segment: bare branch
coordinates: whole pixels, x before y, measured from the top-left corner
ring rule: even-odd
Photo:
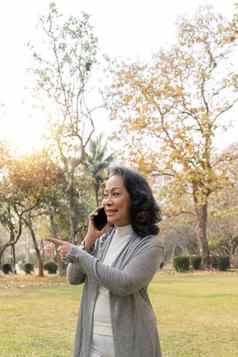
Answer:
[[[233,100],[233,102],[228,105],[221,111],[216,115],[213,121],[214,124],[218,118],[223,114],[228,111],[233,107],[234,107],[237,102],[238,102],[238,98],[237,98]]]

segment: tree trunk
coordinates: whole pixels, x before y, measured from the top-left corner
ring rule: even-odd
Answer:
[[[76,198],[75,197],[75,193],[76,195],[73,185],[73,183],[71,183],[67,189],[66,194],[67,194],[68,212],[69,230],[69,241],[73,244],[75,244],[75,203]]]
[[[44,266],[40,251],[40,249],[39,249],[37,241],[33,230],[32,231],[32,237],[33,243],[35,250],[37,258],[38,264],[38,275],[39,277],[43,277],[44,275]]]
[[[5,250],[8,246],[7,244],[3,246],[2,246],[0,250],[0,267],[2,267],[2,260]]]
[[[16,255],[15,244],[11,245],[12,263],[12,270],[15,275],[16,273]]]
[[[4,265],[4,258],[3,260],[4,256],[4,253],[6,249],[9,245],[5,244],[4,246],[1,246],[0,253],[0,268],[1,270],[3,263]]]
[[[25,222],[30,232],[32,239],[34,247],[35,250],[38,263],[38,276],[40,277],[44,277],[44,268],[43,259],[42,259],[40,251],[35,234],[34,229],[33,229],[31,220],[25,220]]]
[[[100,206],[99,205],[99,189],[97,184],[95,184],[95,195],[96,207]]]
[[[55,216],[54,208],[53,207],[49,207],[49,214],[51,230],[52,233],[55,238],[60,238],[58,234],[58,228],[54,218]],[[56,257],[55,259],[58,266],[59,271],[59,275],[61,276],[65,276],[66,274],[65,264],[64,263],[58,253],[56,253]]]
[[[96,175],[95,179],[95,183],[94,186],[95,192],[96,206],[98,207],[100,203],[99,201],[100,197],[99,198],[100,194],[99,196],[100,192],[100,189],[102,185],[103,179],[100,177],[102,176]]]
[[[9,237],[9,241],[4,244],[0,249],[0,263],[1,263],[3,255],[5,251],[8,247],[12,247],[11,249],[13,260],[14,267],[14,271],[16,270],[16,266],[15,268],[16,263],[15,250],[15,246],[19,239],[20,239],[22,232],[22,215],[18,215],[18,220],[17,224],[13,222],[12,218],[11,213],[12,212],[9,205],[8,210],[8,216],[7,223],[3,225],[8,229],[10,235]]]
[[[11,249],[12,259],[12,264],[13,272],[17,271],[16,270],[16,263],[15,246],[16,242],[17,244],[18,238],[15,241],[14,236],[11,232],[10,236],[10,240],[2,246],[1,245],[0,254],[0,268],[2,263],[2,258],[4,253],[7,248],[9,248]]]
[[[207,236],[207,213],[208,207],[207,203],[203,205],[198,207],[195,207],[197,222],[197,237],[199,244],[200,249],[200,253],[202,257],[204,269],[205,268],[209,266],[209,250]]]
[[[70,191],[66,194],[68,194],[68,207],[69,227],[69,240],[72,244],[76,244],[77,242],[77,234],[80,216],[79,215],[80,208],[79,201],[78,193],[76,189],[77,188],[72,187]]]

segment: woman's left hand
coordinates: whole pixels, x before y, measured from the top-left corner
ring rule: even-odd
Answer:
[[[68,254],[71,248],[71,244],[69,242],[62,240],[54,238],[50,238],[45,240],[55,244],[56,246],[57,251],[62,259]]]

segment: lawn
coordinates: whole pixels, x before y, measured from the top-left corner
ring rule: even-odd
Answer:
[[[197,357],[201,356],[220,357],[238,356],[238,272],[219,273],[208,272],[182,274],[161,272],[157,274],[150,287],[150,296],[158,319],[161,342],[164,357]],[[75,324],[78,310],[81,288],[77,286],[69,286],[63,278],[55,277],[40,278],[34,277],[0,277],[0,357],[70,357],[72,350]]]

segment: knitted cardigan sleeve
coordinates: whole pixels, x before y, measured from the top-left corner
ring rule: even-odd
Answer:
[[[158,269],[163,258],[163,248],[159,241],[155,241],[155,239],[147,239],[145,244],[144,244],[138,249],[136,249],[126,266],[121,270],[117,268],[105,265],[93,256],[76,246],[72,245],[69,257],[74,263],[77,263],[77,269],[83,274],[87,275],[89,279],[94,279],[101,285],[108,289],[114,294],[122,296],[130,295],[147,286]]]

